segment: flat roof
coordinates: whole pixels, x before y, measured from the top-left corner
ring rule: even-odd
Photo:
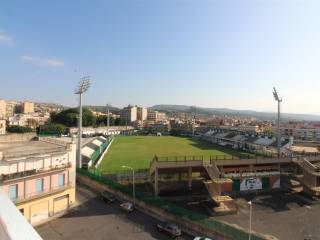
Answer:
[[[53,152],[61,151],[67,148],[64,148],[66,147],[57,144],[41,141],[26,141],[22,142],[16,142],[0,143],[0,152],[3,152],[4,159],[8,158],[21,157],[27,156],[30,155],[43,154]]]

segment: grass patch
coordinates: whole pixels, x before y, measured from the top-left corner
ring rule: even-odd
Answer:
[[[149,168],[149,165],[155,155],[160,156],[203,156],[208,159],[210,156],[221,155],[234,156],[239,155],[239,151],[214,145],[210,143],[185,137],[163,136],[159,137],[155,136],[117,136],[114,140],[108,152],[102,162],[99,169],[100,171],[110,173],[124,170],[120,166],[127,165],[137,169],[144,169]]]

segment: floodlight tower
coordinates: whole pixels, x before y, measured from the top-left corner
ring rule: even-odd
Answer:
[[[110,114],[109,107],[110,109],[110,105],[109,102],[106,106],[107,110],[107,136],[109,136],[109,132],[110,122]]]
[[[277,91],[275,87],[274,86],[274,91],[273,93],[274,97],[278,104],[278,113],[277,130],[277,146],[278,154],[278,158],[280,158],[281,154],[281,138],[280,121],[280,107],[282,100],[282,98],[280,98]]]
[[[85,76],[81,78],[79,83],[75,90],[75,94],[79,95],[79,109],[78,128],[78,146],[77,151],[78,167],[81,168],[82,166],[81,146],[82,132],[82,94],[83,94],[89,89],[90,85],[90,78],[89,76]]]

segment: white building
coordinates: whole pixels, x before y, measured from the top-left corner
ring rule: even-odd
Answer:
[[[26,126],[26,120],[27,122],[26,115],[22,114],[16,114],[13,116],[9,117],[9,126]]]
[[[137,107],[135,106],[130,106],[123,108],[121,111],[121,120],[122,118],[124,122],[125,121],[126,124],[131,124],[136,121],[137,121]]]
[[[147,108],[143,107],[137,107],[137,120],[144,121],[146,121],[148,116],[148,113]]]

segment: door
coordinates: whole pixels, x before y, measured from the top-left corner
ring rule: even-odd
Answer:
[[[31,206],[31,210],[30,214],[31,216],[30,220],[31,224],[35,224],[39,222],[48,218],[49,214],[49,205],[48,207],[49,202],[47,201],[43,201],[45,202],[38,203],[34,205]]]
[[[68,209],[69,205],[69,195],[64,195],[66,196],[59,197],[55,199],[54,200],[54,214],[64,211],[67,209]]]

